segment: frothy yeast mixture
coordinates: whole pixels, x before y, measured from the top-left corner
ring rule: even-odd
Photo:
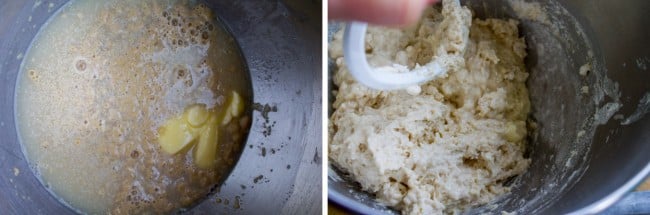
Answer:
[[[91,214],[103,213],[122,214],[145,213],[164,213],[190,206],[205,196],[227,175],[234,164],[249,127],[250,108],[251,87],[240,52],[232,36],[224,29],[205,5],[191,1],[123,1],[111,0],[107,1],[72,1],[55,14],[41,30],[24,59],[17,86],[16,115],[23,148],[35,173],[52,193],[74,209]],[[178,138],[188,142],[175,143]],[[180,148],[173,144],[184,144]]]

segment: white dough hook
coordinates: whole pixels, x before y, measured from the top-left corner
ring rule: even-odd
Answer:
[[[434,78],[438,75],[447,72],[435,60],[423,66],[418,66],[409,72],[397,72],[398,70],[391,67],[371,68],[366,59],[365,44],[365,36],[367,27],[367,23],[357,22],[351,22],[346,25],[344,36],[344,57],[349,70],[352,76],[360,83],[371,88],[379,90],[388,90],[401,89],[420,84]]]

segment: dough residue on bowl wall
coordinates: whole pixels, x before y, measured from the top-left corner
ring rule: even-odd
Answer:
[[[525,172],[530,162],[524,155],[528,132],[528,115],[530,111],[530,101],[525,83],[528,76],[524,63],[526,45],[524,39],[519,37],[518,22],[514,20],[486,19],[472,19],[470,10],[460,5],[459,1],[445,0],[441,12],[434,9],[427,10],[421,22],[410,28],[400,30],[377,27],[368,27],[366,50],[369,63],[374,67],[391,65],[396,63],[413,67],[442,57],[437,53],[444,53],[455,58],[445,65],[448,70],[447,76],[422,84],[420,95],[412,96],[406,90],[390,91],[378,91],[369,89],[355,81],[348,72],[341,53],[342,32],[338,32],[331,43],[330,57],[335,60],[338,68],[333,81],[338,87],[329,126],[329,157],[333,164],[350,174],[367,191],[377,195],[378,200],[407,214],[457,213],[472,207],[487,203],[509,191],[508,183],[516,176]],[[443,27],[449,16],[462,20],[458,26]]]
[[[523,19],[536,21],[546,25],[551,25],[551,23],[547,13],[544,8],[539,2],[528,2],[521,0],[509,0],[510,5],[516,14],[518,18]]]

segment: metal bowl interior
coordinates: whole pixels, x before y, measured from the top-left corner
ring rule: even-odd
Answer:
[[[190,212],[210,212],[251,214],[272,211],[294,214],[313,214],[321,211],[321,194],[312,190],[321,190],[321,146],[320,141],[321,125],[321,1],[236,1],[232,2],[212,1],[206,2],[231,32],[239,44],[249,69],[253,87],[254,101],[253,124],[239,161],[229,176],[216,192],[194,207]],[[39,29],[56,10],[65,4],[66,0],[44,1],[8,1],[0,5],[0,45],[0,136],[2,140],[0,146],[0,169],[7,170],[0,173],[0,207],[10,214],[24,213],[31,214],[68,214],[73,212],[50,195],[31,172],[20,148],[14,123],[14,88],[22,56]],[[272,150],[276,153],[263,153]]]
[[[528,47],[528,56],[525,63],[530,73],[528,84],[532,106],[531,118],[537,122],[539,128],[530,134],[528,155],[533,161],[526,173],[517,177],[512,185],[512,192],[497,199],[490,204],[466,212],[473,214],[485,213],[514,212],[521,214],[533,214],[596,213],[613,204],[639,183],[650,171],[650,157],[647,153],[650,148],[650,117],[644,115],[650,107],[650,83],[646,78],[650,73],[650,46],[645,40],[650,37],[650,29],[645,27],[650,20],[643,12],[650,9],[650,2],[641,0],[628,1],[624,4],[602,0],[589,1],[585,0],[538,0],[547,13],[551,25],[519,17],[506,0],[461,1],[473,10],[475,18],[514,18],[520,20],[520,33],[526,40]],[[352,210],[365,214],[399,213],[377,202],[371,194],[361,191],[359,185],[334,166],[329,166],[329,199]],[[590,62],[594,67],[586,77],[579,75],[580,66]],[[580,95],[581,86],[590,86],[590,96]],[[329,26],[330,41],[332,33],[340,28],[336,23]],[[610,109],[615,102],[623,105],[619,109]],[[335,65],[330,61],[330,78]],[[330,92],[329,103],[334,101]],[[330,79],[330,89],[335,88]]]

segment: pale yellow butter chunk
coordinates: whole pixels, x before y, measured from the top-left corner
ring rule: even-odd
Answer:
[[[164,126],[159,129],[159,142],[161,146],[164,151],[171,154],[175,154],[183,149],[196,139],[196,132],[187,124],[183,118],[175,118],[168,121]]]
[[[243,113],[244,109],[244,105],[241,97],[236,91],[232,91],[232,93],[231,97],[229,97],[228,101],[221,125],[225,125],[229,123],[232,119],[233,117],[237,117],[241,115]]]
[[[194,150],[194,163],[200,168],[210,168],[214,167],[216,158],[217,148],[218,134],[218,130],[216,129],[215,120],[211,120],[211,122],[205,127],[201,133],[199,141]]]
[[[241,102],[241,97],[235,92],[228,100],[227,106],[222,115],[218,115],[217,112],[206,109],[205,105],[198,104],[187,107],[181,117],[170,119],[160,130],[159,141],[163,150],[168,153],[175,154],[189,146],[194,145],[193,152],[194,163],[201,168],[213,168],[216,163],[218,136],[218,127],[222,117],[220,116],[228,116],[230,121],[234,117],[239,116],[243,111],[243,105]]]
[[[210,114],[206,108],[205,105],[192,105],[186,110],[187,116],[187,122],[193,127],[199,127],[203,125],[208,119],[210,116]]]

